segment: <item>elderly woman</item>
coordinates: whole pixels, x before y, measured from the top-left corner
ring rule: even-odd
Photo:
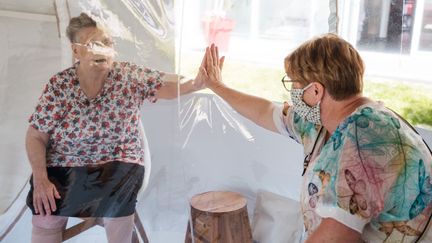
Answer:
[[[307,237],[306,242],[411,242],[417,239],[427,224],[432,207],[432,187],[431,180],[432,159],[427,147],[419,136],[400,118],[381,104],[362,96],[364,67],[363,62],[357,51],[347,42],[335,35],[329,34],[306,42],[285,58],[285,75],[281,81],[291,96],[292,105],[285,104],[280,107],[267,100],[236,91],[223,84],[220,70],[225,58],[220,58],[216,46],[207,47],[204,63],[200,69],[207,87],[225,100],[240,113],[262,127],[292,138],[303,145],[305,153],[301,205]]]
[[[78,17],[72,18],[67,29],[67,35],[71,42],[73,55],[77,61],[73,66],[55,75],[49,80],[29,121],[30,125],[26,137],[26,147],[32,170],[31,189],[26,202],[34,214],[33,221],[32,242],[62,242],[62,232],[69,217],[102,217],[109,242],[130,242],[133,228],[133,216],[138,192],[143,182],[144,170],[144,146],[139,111],[144,101],[156,102],[158,98],[175,98],[178,93],[176,81],[181,77],[125,62],[116,62],[112,59],[115,53],[111,36],[89,16],[83,13]],[[198,76],[195,80],[190,80],[181,84],[179,94],[185,94],[199,89],[202,82]]]

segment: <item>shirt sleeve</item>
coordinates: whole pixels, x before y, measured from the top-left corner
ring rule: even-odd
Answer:
[[[274,123],[280,134],[293,139],[300,144],[304,144],[304,142],[316,137],[317,129],[315,125],[302,119],[302,118],[295,113],[291,107],[288,108],[286,115],[283,112],[283,104],[275,104],[275,107],[273,111],[273,119]]]
[[[130,75],[132,79],[133,86],[137,88],[135,93],[138,97],[137,98],[142,102],[146,99],[153,103],[157,102],[156,94],[159,89],[164,85],[163,77],[165,73],[158,70],[139,66],[132,64],[130,66]]]
[[[412,131],[406,130],[397,119],[389,115],[374,111],[370,108],[366,108],[344,121],[332,135],[327,146],[323,148],[314,170],[322,184],[321,198],[315,211],[323,218],[333,218],[355,230],[361,233],[365,225],[372,220],[378,223],[391,222],[405,222],[417,215],[416,211],[420,211],[426,207],[417,203],[422,197],[423,179],[419,177],[425,169],[422,162],[425,158],[423,154],[418,151],[418,141],[411,136]],[[422,209],[418,210],[419,205]]]
[[[62,119],[64,113],[65,107],[65,103],[61,101],[62,92],[58,89],[56,87],[55,83],[57,78],[55,76],[50,79],[50,82],[46,85],[42,94],[39,99],[37,104],[35,110],[29,119],[29,125],[41,132],[49,134]]]

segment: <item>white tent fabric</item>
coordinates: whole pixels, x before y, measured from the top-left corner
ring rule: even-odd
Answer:
[[[142,111],[143,122],[151,154],[151,173],[145,173],[149,178],[147,188],[139,197],[138,211],[151,242],[183,242],[189,215],[189,199],[195,194],[213,190],[228,190],[242,193],[247,198],[249,212],[252,217],[257,191],[262,189],[295,199],[299,196],[303,155],[301,147],[293,141],[263,129],[241,116],[216,96],[209,94],[191,94],[172,101],[161,100],[154,104],[146,104]],[[113,1],[85,0],[25,1],[0,0],[0,54],[0,131],[0,151],[2,158],[0,165],[0,234],[6,236],[1,242],[30,242],[31,214],[29,210],[22,211],[28,189],[26,185],[31,172],[25,153],[24,138],[28,118],[49,76],[73,64],[69,44],[64,34],[69,18],[83,11],[99,17],[110,26],[117,41],[118,60],[126,60],[169,72],[175,72],[175,25],[176,19],[174,1],[149,1],[129,0]],[[105,242],[105,236],[102,227],[96,227],[67,242]],[[323,10],[316,19],[328,19],[329,12]],[[322,28],[316,28],[317,34],[322,33]],[[431,133],[424,135],[432,141]],[[21,220],[14,221],[19,215]]]

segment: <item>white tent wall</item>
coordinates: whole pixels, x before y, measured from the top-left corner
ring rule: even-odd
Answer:
[[[28,118],[31,113],[43,87],[50,75],[61,69],[59,61],[61,57],[60,45],[55,17],[51,16],[54,21],[38,18],[39,15],[25,15],[30,18],[21,18],[9,11],[10,17],[0,15],[0,29],[1,33],[0,42],[0,112],[0,151],[1,155],[0,172],[0,211],[3,212],[12,201],[21,187],[25,184],[31,172],[26,156],[24,146],[24,140]]]

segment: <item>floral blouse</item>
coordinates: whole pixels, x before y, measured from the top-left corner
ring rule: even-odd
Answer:
[[[301,202],[305,228],[309,236],[319,225],[322,218],[332,218],[349,227],[361,233],[364,242],[413,242],[423,230],[432,210],[432,188],[431,179],[432,159],[430,153],[420,137],[407,125],[401,121],[391,112],[379,103],[370,103],[360,107],[341,123],[329,139],[325,142],[325,129],[319,134],[320,127],[306,122],[290,109],[285,117],[282,113],[282,106],[274,110],[274,121],[280,133],[290,137],[304,145],[305,155],[311,151],[314,143],[317,142],[315,149],[305,175],[302,188]]]
[[[40,97],[34,113],[29,118],[30,125],[41,132],[49,134],[49,142],[46,155],[48,167],[71,167],[93,165],[113,161],[118,161],[143,164],[144,158],[143,130],[141,126],[139,109],[146,99],[152,102],[156,102],[155,94],[163,85],[162,77],[165,73],[126,62],[114,62],[113,67],[108,76],[100,93],[94,99],[89,99],[80,87],[76,71],[79,63],[53,76],[49,81]]]

